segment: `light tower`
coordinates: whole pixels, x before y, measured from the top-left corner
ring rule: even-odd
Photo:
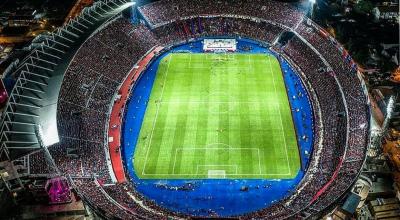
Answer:
[[[138,24],[139,21],[137,11],[137,2],[133,1],[132,2],[131,11],[130,13],[131,19],[130,19],[133,24]]]

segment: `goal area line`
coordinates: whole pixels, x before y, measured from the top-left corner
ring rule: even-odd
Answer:
[[[261,173],[261,165],[260,148],[235,148],[225,145],[228,147],[206,147],[196,148],[192,147],[184,148],[176,148],[175,150],[173,168],[173,173],[166,173],[162,174],[156,173],[147,173],[143,172],[142,175],[146,176],[150,175],[155,176],[208,176],[208,171],[213,170],[223,170],[219,168],[220,167],[235,167],[235,173],[227,173],[225,169],[223,171],[225,172],[225,177],[230,176],[286,176],[291,175],[291,172],[285,173]],[[200,164],[196,165],[196,172],[190,173],[175,173],[176,162],[177,160],[177,155],[179,151],[194,151],[196,150],[222,150],[235,151],[248,150],[257,152],[258,164],[258,173],[239,173],[239,165],[235,164]],[[216,167],[218,168],[207,170],[207,173],[199,173],[199,169],[202,167]],[[214,144],[210,144],[207,146],[211,146]]]

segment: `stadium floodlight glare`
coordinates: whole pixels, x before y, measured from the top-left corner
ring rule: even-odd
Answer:
[[[127,8],[135,5],[137,3],[135,2],[128,2],[124,4],[117,8],[116,10],[119,10]]]
[[[57,125],[54,123],[52,123],[48,125],[47,129],[45,129],[44,131],[43,126],[39,125],[38,132],[39,137],[41,140],[44,147],[46,147],[50,146],[59,142],[59,139]]]

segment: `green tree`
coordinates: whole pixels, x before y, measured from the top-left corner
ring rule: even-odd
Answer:
[[[355,10],[358,14],[359,13],[363,14],[367,14],[371,12],[374,6],[372,2],[367,0],[360,0],[358,3],[357,5],[356,3]]]
[[[363,49],[356,51],[353,56],[354,60],[355,60],[359,63],[363,65],[368,61],[369,55],[368,49],[364,48]]]

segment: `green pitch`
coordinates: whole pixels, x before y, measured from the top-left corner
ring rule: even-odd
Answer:
[[[161,61],[151,93],[136,147],[133,161],[136,173],[140,179],[184,179],[229,178],[235,179],[252,178],[263,179],[294,178],[298,173],[300,162],[295,132],[290,108],[283,78],[278,60],[273,56],[262,54],[197,54],[175,53],[167,56]]]

